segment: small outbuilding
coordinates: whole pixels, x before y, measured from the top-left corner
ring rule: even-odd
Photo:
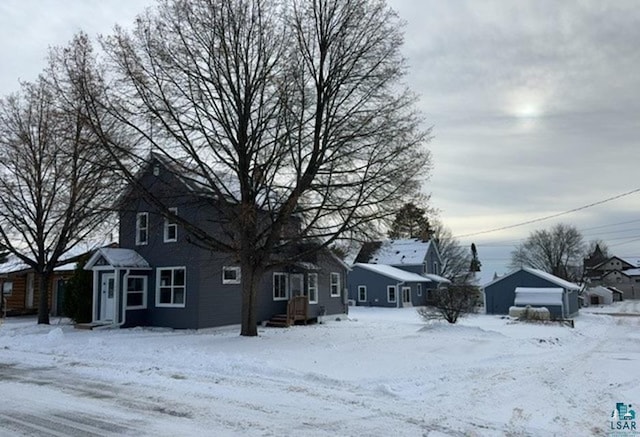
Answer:
[[[607,287],[599,286],[587,288],[585,292],[586,302],[587,305],[608,305],[613,303],[614,299],[614,292]]]
[[[579,309],[579,301],[578,297],[580,289],[578,285],[543,271],[527,267],[522,268],[496,279],[483,287],[484,302],[487,314],[508,314],[510,306],[518,306],[547,307],[550,311],[552,316],[564,318],[571,317],[577,314]]]

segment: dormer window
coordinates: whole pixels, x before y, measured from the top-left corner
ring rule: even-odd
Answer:
[[[177,242],[177,224],[169,217],[165,217],[164,222],[164,242]],[[177,208],[169,208],[170,213],[173,215],[177,215],[178,211]]]
[[[144,245],[148,244],[148,228],[149,230],[148,213],[146,212],[141,212],[136,215],[136,237],[135,245]]]

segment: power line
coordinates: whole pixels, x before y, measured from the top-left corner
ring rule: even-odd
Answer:
[[[612,197],[611,197],[579,207],[573,209],[558,213],[526,221],[511,225],[504,226],[497,228],[466,234],[455,236],[455,238],[461,238],[496,232],[514,228],[551,219],[586,209],[628,196],[635,193],[640,192],[640,188],[638,188]]]

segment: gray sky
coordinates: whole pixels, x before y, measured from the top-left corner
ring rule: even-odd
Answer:
[[[433,126],[435,137],[429,147],[433,153],[434,171],[424,190],[432,194],[432,206],[441,210],[441,220],[460,236],[516,224],[573,209],[640,188],[638,133],[640,129],[640,5],[636,0],[580,1],[536,0],[532,1],[388,0],[406,22],[405,54],[410,66],[407,82],[420,96],[420,106],[425,114],[425,126]],[[43,67],[48,46],[65,44],[80,28],[92,35],[110,32],[115,22],[126,26],[151,0],[1,0],[0,5],[0,95],[16,90],[19,79],[32,80]],[[587,241],[597,238],[607,241],[612,252],[621,256],[640,256],[640,192],[554,219],[502,231],[460,238],[465,245],[475,241],[486,274],[505,272],[510,250],[533,230],[548,227],[560,221],[577,225]]]

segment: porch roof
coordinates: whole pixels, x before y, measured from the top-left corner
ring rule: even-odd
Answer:
[[[89,270],[96,266],[102,258],[107,265],[116,268],[126,268],[147,269],[151,268],[148,262],[139,254],[135,250],[119,248],[99,248],[87,262],[85,266],[85,270]]]

